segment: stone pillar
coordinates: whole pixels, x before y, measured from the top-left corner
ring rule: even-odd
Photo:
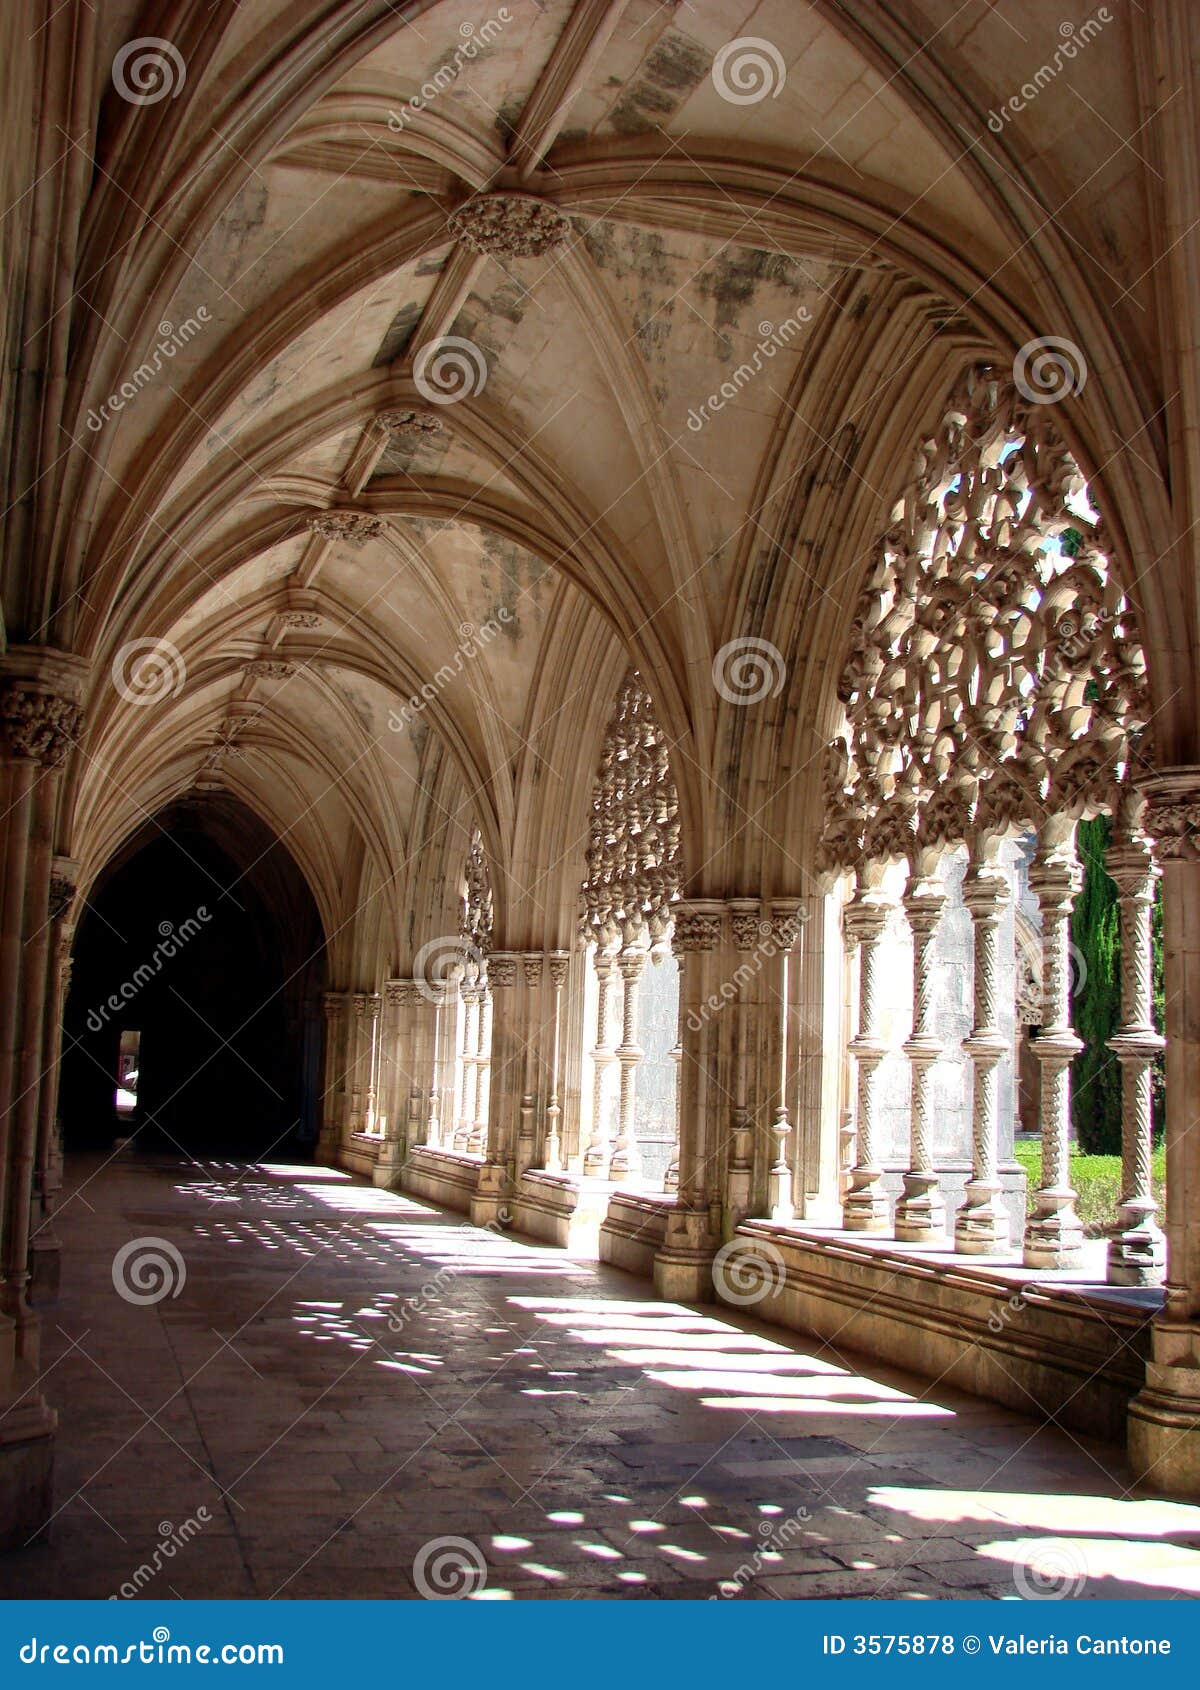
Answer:
[[[944,1241],[947,1221],[932,1151],[933,1103],[933,1067],[944,1049],[935,1027],[936,1008],[934,959],[937,933],[947,893],[938,869],[940,853],[913,862],[903,902],[913,942],[913,1023],[911,1035],[903,1047],[910,1067],[910,1165],[904,1176],[904,1188],[895,1210],[895,1238],[906,1243]]]
[[[379,1108],[380,1100],[380,1039],[382,1004],[382,994],[372,993],[367,995],[363,1029],[364,1050],[363,1055],[364,1079],[363,1130],[372,1134],[380,1130]]]
[[[520,953],[493,951],[487,960],[487,978],[492,1004],[487,1134],[484,1156],[470,1210],[472,1222],[477,1225],[497,1225],[509,1215],[508,1205],[516,1182],[516,1160],[522,1104],[525,1093],[525,1060],[531,1024],[541,987],[530,987],[520,967]]]
[[[640,984],[647,957],[645,948],[626,945],[617,956],[617,964],[622,980],[622,1041],[615,1054],[620,1065],[619,1077],[618,1129],[609,1164],[609,1177],[615,1183],[637,1180],[641,1171],[641,1159],[636,1134],[636,1069],[644,1053],[638,1041]]]
[[[758,1102],[760,1017],[757,1012],[762,970],[751,962],[771,932],[758,898],[740,898],[728,900],[729,930],[738,965],[733,969],[732,1001],[702,1006],[701,1013],[728,1015],[732,1020],[730,1071],[729,1134],[724,1207],[724,1232],[731,1236],[741,1220],[754,1213],[759,1199],[755,1190],[755,1113]]]
[[[546,1135],[544,1165],[548,1171],[559,1172],[563,1170],[561,1117],[561,1036],[563,1005],[563,990],[566,983],[569,963],[569,953],[556,951],[548,956],[549,973],[552,996],[552,1026],[549,1100],[546,1109]]]
[[[843,913],[847,928],[857,941],[860,959],[857,1031],[848,1048],[856,1062],[857,1082],[856,1117],[857,1153],[843,1207],[843,1225],[846,1230],[876,1233],[888,1230],[888,1203],[883,1184],[883,1167],[877,1162],[875,1140],[878,1067],[888,1050],[880,1030],[879,987],[880,941],[893,908],[880,884],[885,866],[877,863],[860,872],[854,895]]]
[[[1196,1101],[1200,1096],[1200,766],[1171,769],[1140,785],[1147,800],[1145,827],[1162,870],[1166,1025],[1166,1202],[1167,1270],[1164,1306],[1152,1327],[1152,1353],[1143,1390],[1131,1403],[1128,1426],[1129,1455],[1136,1477],[1159,1490],[1200,1500],[1200,1133],[1194,1129]]]
[[[955,1219],[955,1249],[963,1254],[990,1255],[1004,1253],[1009,1247],[1009,1222],[998,1176],[998,1067],[1009,1045],[999,1025],[999,931],[1010,897],[1008,878],[1000,860],[1000,841],[991,835],[976,841],[961,895],[972,917],[974,944],[974,1017],[972,1031],[963,1046],[973,1065],[973,1173],[965,1188],[965,1200]]]
[[[482,1013],[483,991],[481,982],[464,980],[459,987],[457,1000],[462,1005],[461,1028],[461,1045],[457,1062],[458,1082],[455,1088],[453,1111],[454,1123],[451,1144],[454,1149],[468,1150],[475,1123],[475,1104],[476,1098],[475,1073],[477,1062],[477,1022]]]
[[[1159,877],[1148,840],[1137,823],[1118,832],[1104,862],[1118,889],[1120,930],[1121,1024],[1108,1044],[1122,1066],[1122,1181],[1118,1233],[1108,1243],[1106,1280],[1116,1285],[1151,1286],[1161,1284],[1166,1270],[1166,1241],[1156,1219],[1157,1204],[1152,1187],[1152,1064],[1165,1043],[1153,1023],[1151,922],[1156,881]]]
[[[416,1018],[423,1000],[413,980],[388,980],[383,988],[384,1012],[380,1020],[379,1061],[383,1110],[384,1140],[373,1176],[374,1185],[393,1189],[398,1186],[410,1143],[415,1142],[419,1119],[413,1107],[412,1083],[414,1047],[416,1043]]]
[[[323,1001],[326,1031],[325,1040],[322,1121],[316,1152],[316,1161],[321,1165],[336,1166],[341,1147],[343,1127],[346,1120],[346,1071],[349,1030],[349,995],[343,992],[326,991]]]
[[[583,1172],[587,1177],[607,1178],[611,1151],[607,1112],[608,1104],[608,1077],[616,1057],[610,1039],[611,1001],[616,965],[612,955],[598,942],[593,952],[593,965],[597,980],[597,1017],[596,1042],[590,1053],[592,1068],[592,1114],[590,1140],[583,1156]]]
[[[37,1389],[39,1319],[29,1303],[30,1256],[47,1015],[47,995],[51,977],[50,887],[61,768],[84,730],[80,701],[87,669],[75,657],[46,648],[13,646],[0,657],[0,1262],[4,1279],[0,1292],[0,1549],[19,1546],[38,1530],[50,1515],[54,1415]]]
[[[49,912],[51,924],[43,1040],[43,1074],[39,1097],[37,1155],[34,1176],[34,1210],[30,1268],[30,1298],[35,1304],[52,1301],[57,1297],[60,1277],[61,1242],[52,1222],[62,1181],[62,1151],[58,1104],[64,1011],[70,976],[78,864],[60,855],[53,859],[49,895]]]
[[[654,1282],[659,1295],[670,1300],[705,1301],[713,1300],[712,1264],[719,1242],[720,1210],[718,1157],[726,1098],[722,1072],[721,1017],[705,1014],[705,1004],[718,994],[723,963],[724,903],[708,899],[687,899],[674,903],[672,947],[679,962],[683,1050],[680,1072],[680,1132],[679,1191],[668,1218],[664,1244],[655,1259]]]
[[[433,1148],[444,1148],[453,1136],[456,1092],[453,1082],[456,1061],[455,1050],[457,1030],[454,1013],[459,1000],[457,982],[449,980],[426,986],[425,990],[431,1001],[433,1010],[433,1024],[430,1036],[431,1059],[430,1068],[431,1080],[425,1144]]]
[[[492,1025],[492,1001],[486,977],[479,981],[477,992],[476,1031],[469,1135],[466,1148],[473,1154],[484,1154],[487,1145]]]
[[[1052,817],[1040,830],[1037,852],[1029,874],[1030,889],[1038,899],[1042,920],[1042,1023],[1031,1044],[1039,1066],[1039,1120],[1042,1143],[1042,1180],[1025,1225],[1023,1260],[1026,1267],[1065,1270],[1079,1265],[1083,1257],[1083,1230],[1074,1206],[1076,1197],[1069,1180],[1070,1100],[1070,1064],[1084,1046],[1071,1027],[1070,958],[1070,915],[1083,880],[1075,849],[1075,820]]]

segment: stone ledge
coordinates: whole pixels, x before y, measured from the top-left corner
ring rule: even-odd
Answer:
[[[665,1241],[669,1215],[676,1205],[672,1194],[640,1192],[614,1188],[610,1195],[607,1213],[599,1228],[598,1248],[600,1260],[647,1278],[653,1278],[655,1260]]]
[[[613,1188],[607,1181],[584,1178],[568,1172],[528,1169],[521,1177],[511,1205],[515,1229],[524,1234],[567,1249],[573,1253],[598,1258],[600,1229]]]
[[[1128,1402],[1142,1388],[1157,1295],[1120,1291],[1075,1276],[1035,1274],[1003,1259],[985,1266],[934,1246],[900,1247],[894,1240],[868,1239],[845,1233],[747,1220],[734,1233],[750,1252],[765,1242],[778,1254],[766,1291],[753,1305],[755,1316],[957,1386],[969,1392],[1095,1436],[1123,1443]]]
[[[410,1148],[407,1161],[400,1172],[399,1188],[429,1201],[463,1213],[470,1213],[471,1203],[477,1189],[480,1170],[483,1164],[482,1157],[470,1153],[428,1146],[415,1146]]]

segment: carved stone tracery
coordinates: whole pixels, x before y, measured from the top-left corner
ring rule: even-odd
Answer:
[[[679,808],[665,739],[655,717],[652,701],[636,670],[628,671],[604,739],[592,801],[584,885],[583,934],[603,947],[663,942],[671,921],[671,903],[678,897],[681,881]]]
[[[847,728],[827,749],[824,775],[827,819],[819,853],[825,870],[849,869],[861,858],[907,857],[909,839],[929,846],[957,844],[980,822],[996,833],[1031,826],[1039,813],[1110,809],[1150,717],[1144,662],[1136,620],[1114,574],[1102,520],[1089,503],[1084,477],[1057,433],[1048,407],[1027,404],[1009,379],[993,369],[975,368],[949,403],[936,432],[919,446],[911,480],[897,501],[854,615],[852,648],[838,685]]]
[[[334,509],[312,514],[307,518],[307,526],[310,532],[332,541],[344,541],[359,548],[368,540],[378,537],[384,531],[385,523],[383,518],[366,511],[347,509]]]

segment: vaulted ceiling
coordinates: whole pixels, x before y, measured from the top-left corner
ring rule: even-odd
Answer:
[[[582,866],[587,795],[606,715],[631,657],[646,677],[672,748],[690,879],[734,878],[774,840],[773,876],[800,872],[802,815],[863,570],[927,419],[966,363],[1056,332],[1087,348],[1091,384],[1061,412],[1120,537],[1136,590],[1165,509],[1166,459],[1149,163],[1139,145],[1138,25],[1123,10],[1038,99],[996,131],[987,121],[1061,43],[1039,0],[916,5],[855,0],[440,0],[426,4],[252,0],[68,9],[78,77],[41,103],[66,135],[57,208],[31,199],[32,228],[77,209],[73,283],[43,277],[25,362],[61,407],[59,432],[24,448],[23,479],[37,488],[10,513],[5,611],[13,637],[54,637],[94,660],[86,756],[71,786],[72,843],[91,873],[158,809],[195,788],[234,793],[289,841],[336,936],[369,893],[379,965],[402,962],[432,841],[454,856],[474,819],[482,826],[509,940],[561,941]],[[752,716],[714,687],[713,658],[737,638],[768,639],[781,655],[779,685]],[[471,232],[478,195],[505,195],[500,235]],[[1142,582],[1150,619],[1171,584]]]

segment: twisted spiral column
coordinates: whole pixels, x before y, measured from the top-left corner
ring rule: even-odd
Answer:
[[[888,1203],[883,1184],[884,1171],[877,1161],[875,1145],[878,1068],[888,1050],[881,1033],[880,1002],[880,942],[893,906],[879,887],[860,883],[845,911],[845,924],[858,943],[860,958],[857,1031],[848,1048],[856,1063],[857,1101],[857,1155],[843,1203],[843,1226],[850,1231],[883,1232],[888,1226]]]
[[[932,1154],[933,1069],[944,1048],[934,1028],[936,1010],[934,963],[937,933],[946,897],[945,886],[936,871],[928,875],[912,874],[902,902],[913,939],[913,1029],[903,1048],[910,1067],[910,1165],[903,1177],[903,1192],[895,1210],[895,1237],[909,1243],[938,1241],[945,1237],[945,1208]]]
[[[643,949],[627,948],[618,955],[617,964],[623,983],[622,1014],[622,1041],[615,1054],[620,1065],[618,1117],[618,1136],[611,1155],[609,1176],[615,1183],[637,1179],[641,1170],[639,1149],[636,1140],[636,1071],[644,1053],[638,1041],[640,986],[647,954]]]
[[[593,964],[597,981],[597,1011],[595,1044],[590,1053],[593,1085],[592,1090],[591,1135],[584,1154],[583,1171],[587,1177],[607,1178],[610,1155],[610,1143],[606,1111],[608,1074],[615,1059],[615,1052],[609,1041],[609,1025],[612,987],[616,966],[613,956],[598,943],[593,953]]]
[[[955,1221],[955,1250],[963,1254],[990,1255],[1004,1253],[1009,1248],[1009,1219],[1001,1199],[998,1172],[998,1068],[1010,1045],[999,1025],[1000,924],[1011,897],[1008,879],[994,852],[988,851],[974,858],[963,884],[962,898],[972,917],[974,944],[974,1025],[963,1046],[973,1065],[973,1172]]]
[[[1117,1056],[1122,1072],[1122,1193],[1118,1213],[1119,1232],[1108,1243],[1106,1278],[1111,1285],[1148,1286],[1162,1284],[1166,1267],[1166,1243],[1156,1218],[1157,1206],[1152,1187],[1152,1066],[1165,1042],[1153,1025],[1151,922],[1156,882],[1160,876],[1147,838],[1138,830],[1116,840],[1106,854],[1105,866],[1118,888],[1121,973],[1121,1023],[1107,1047]]]
[[[1068,1269],[1082,1262],[1083,1230],[1075,1209],[1076,1194],[1069,1183],[1070,1071],[1072,1060],[1084,1047],[1071,1028],[1069,918],[1083,880],[1074,845],[1074,823],[1062,837],[1041,840],[1029,876],[1030,889],[1038,899],[1042,920],[1042,1025],[1030,1043],[1039,1065],[1042,1150],[1042,1183],[1036,1193],[1025,1227],[1023,1261],[1030,1268]]]

